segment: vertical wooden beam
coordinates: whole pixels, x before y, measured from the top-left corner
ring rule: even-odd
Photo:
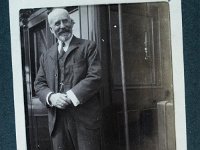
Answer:
[[[122,11],[121,4],[118,4],[118,8],[119,14],[118,12],[119,22],[119,30],[120,46],[120,54],[121,68],[122,82],[123,98],[124,114],[124,118],[125,134],[126,146],[126,150],[130,150],[129,139],[129,134],[128,121],[127,104],[126,87],[125,73],[124,56],[123,38],[123,34],[122,17]]]

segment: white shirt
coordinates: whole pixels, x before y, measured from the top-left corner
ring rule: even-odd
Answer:
[[[69,45],[73,37],[73,35],[72,35],[69,40],[68,39],[65,43],[64,41],[65,45],[63,48],[63,49],[66,53],[67,49],[68,51]],[[58,40],[58,50],[59,54],[62,47],[62,41]]]
[[[75,94],[74,94],[72,90],[68,90],[66,93],[67,97],[71,100],[74,106],[76,106],[80,104],[80,102],[77,98]],[[67,39],[66,43],[65,41],[65,47],[64,45],[63,49],[66,53],[67,49],[68,51],[69,45],[73,37],[73,34],[68,41]],[[47,94],[46,99],[47,104],[52,107],[52,106],[49,102],[49,97],[51,93],[52,95],[52,92],[51,92]],[[58,50],[59,54],[62,47],[62,42],[60,41],[58,41]]]

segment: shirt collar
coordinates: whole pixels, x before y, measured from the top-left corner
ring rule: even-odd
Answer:
[[[69,39],[63,43],[65,43],[65,46],[63,48],[65,52],[66,52],[73,37],[73,33],[71,37],[69,38],[71,39]],[[62,41],[58,40],[58,51],[60,52],[61,47],[62,43]]]

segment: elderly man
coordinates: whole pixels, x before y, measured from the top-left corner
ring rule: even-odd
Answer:
[[[44,104],[48,107],[49,130],[53,145],[53,150],[96,150],[100,149],[100,129],[101,111],[99,95],[99,91],[101,83],[101,66],[99,54],[95,42],[77,38],[73,34],[72,30],[74,22],[70,17],[68,12],[62,8],[54,8],[48,15],[48,19],[50,30],[57,40],[57,44],[53,45],[48,51],[41,55],[40,62],[40,67],[35,82],[35,90],[41,101]]]

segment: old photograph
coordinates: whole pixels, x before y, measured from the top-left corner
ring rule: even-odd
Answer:
[[[77,0],[77,2],[69,0],[51,1],[45,0],[37,2],[33,0],[24,0],[20,2],[13,0],[9,3],[13,81],[16,139],[17,149],[22,150],[183,150],[187,150],[185,111],[184,78],[181,9],[181,0],[176,1],[158,0],[130,0],[122,1],[104,0],[100,2],[87,0]]]
[[[32,150],[101,150],[175,150],[175,135],[174,106],[172,68],[172,59],[170,29],[169,6],[168,2],[156,2],[152,3],[117,4],[103,5],[72,6],[20,9],[19,16],[22,63],[24,96],[24,101],[26,124],[27,149]]]

